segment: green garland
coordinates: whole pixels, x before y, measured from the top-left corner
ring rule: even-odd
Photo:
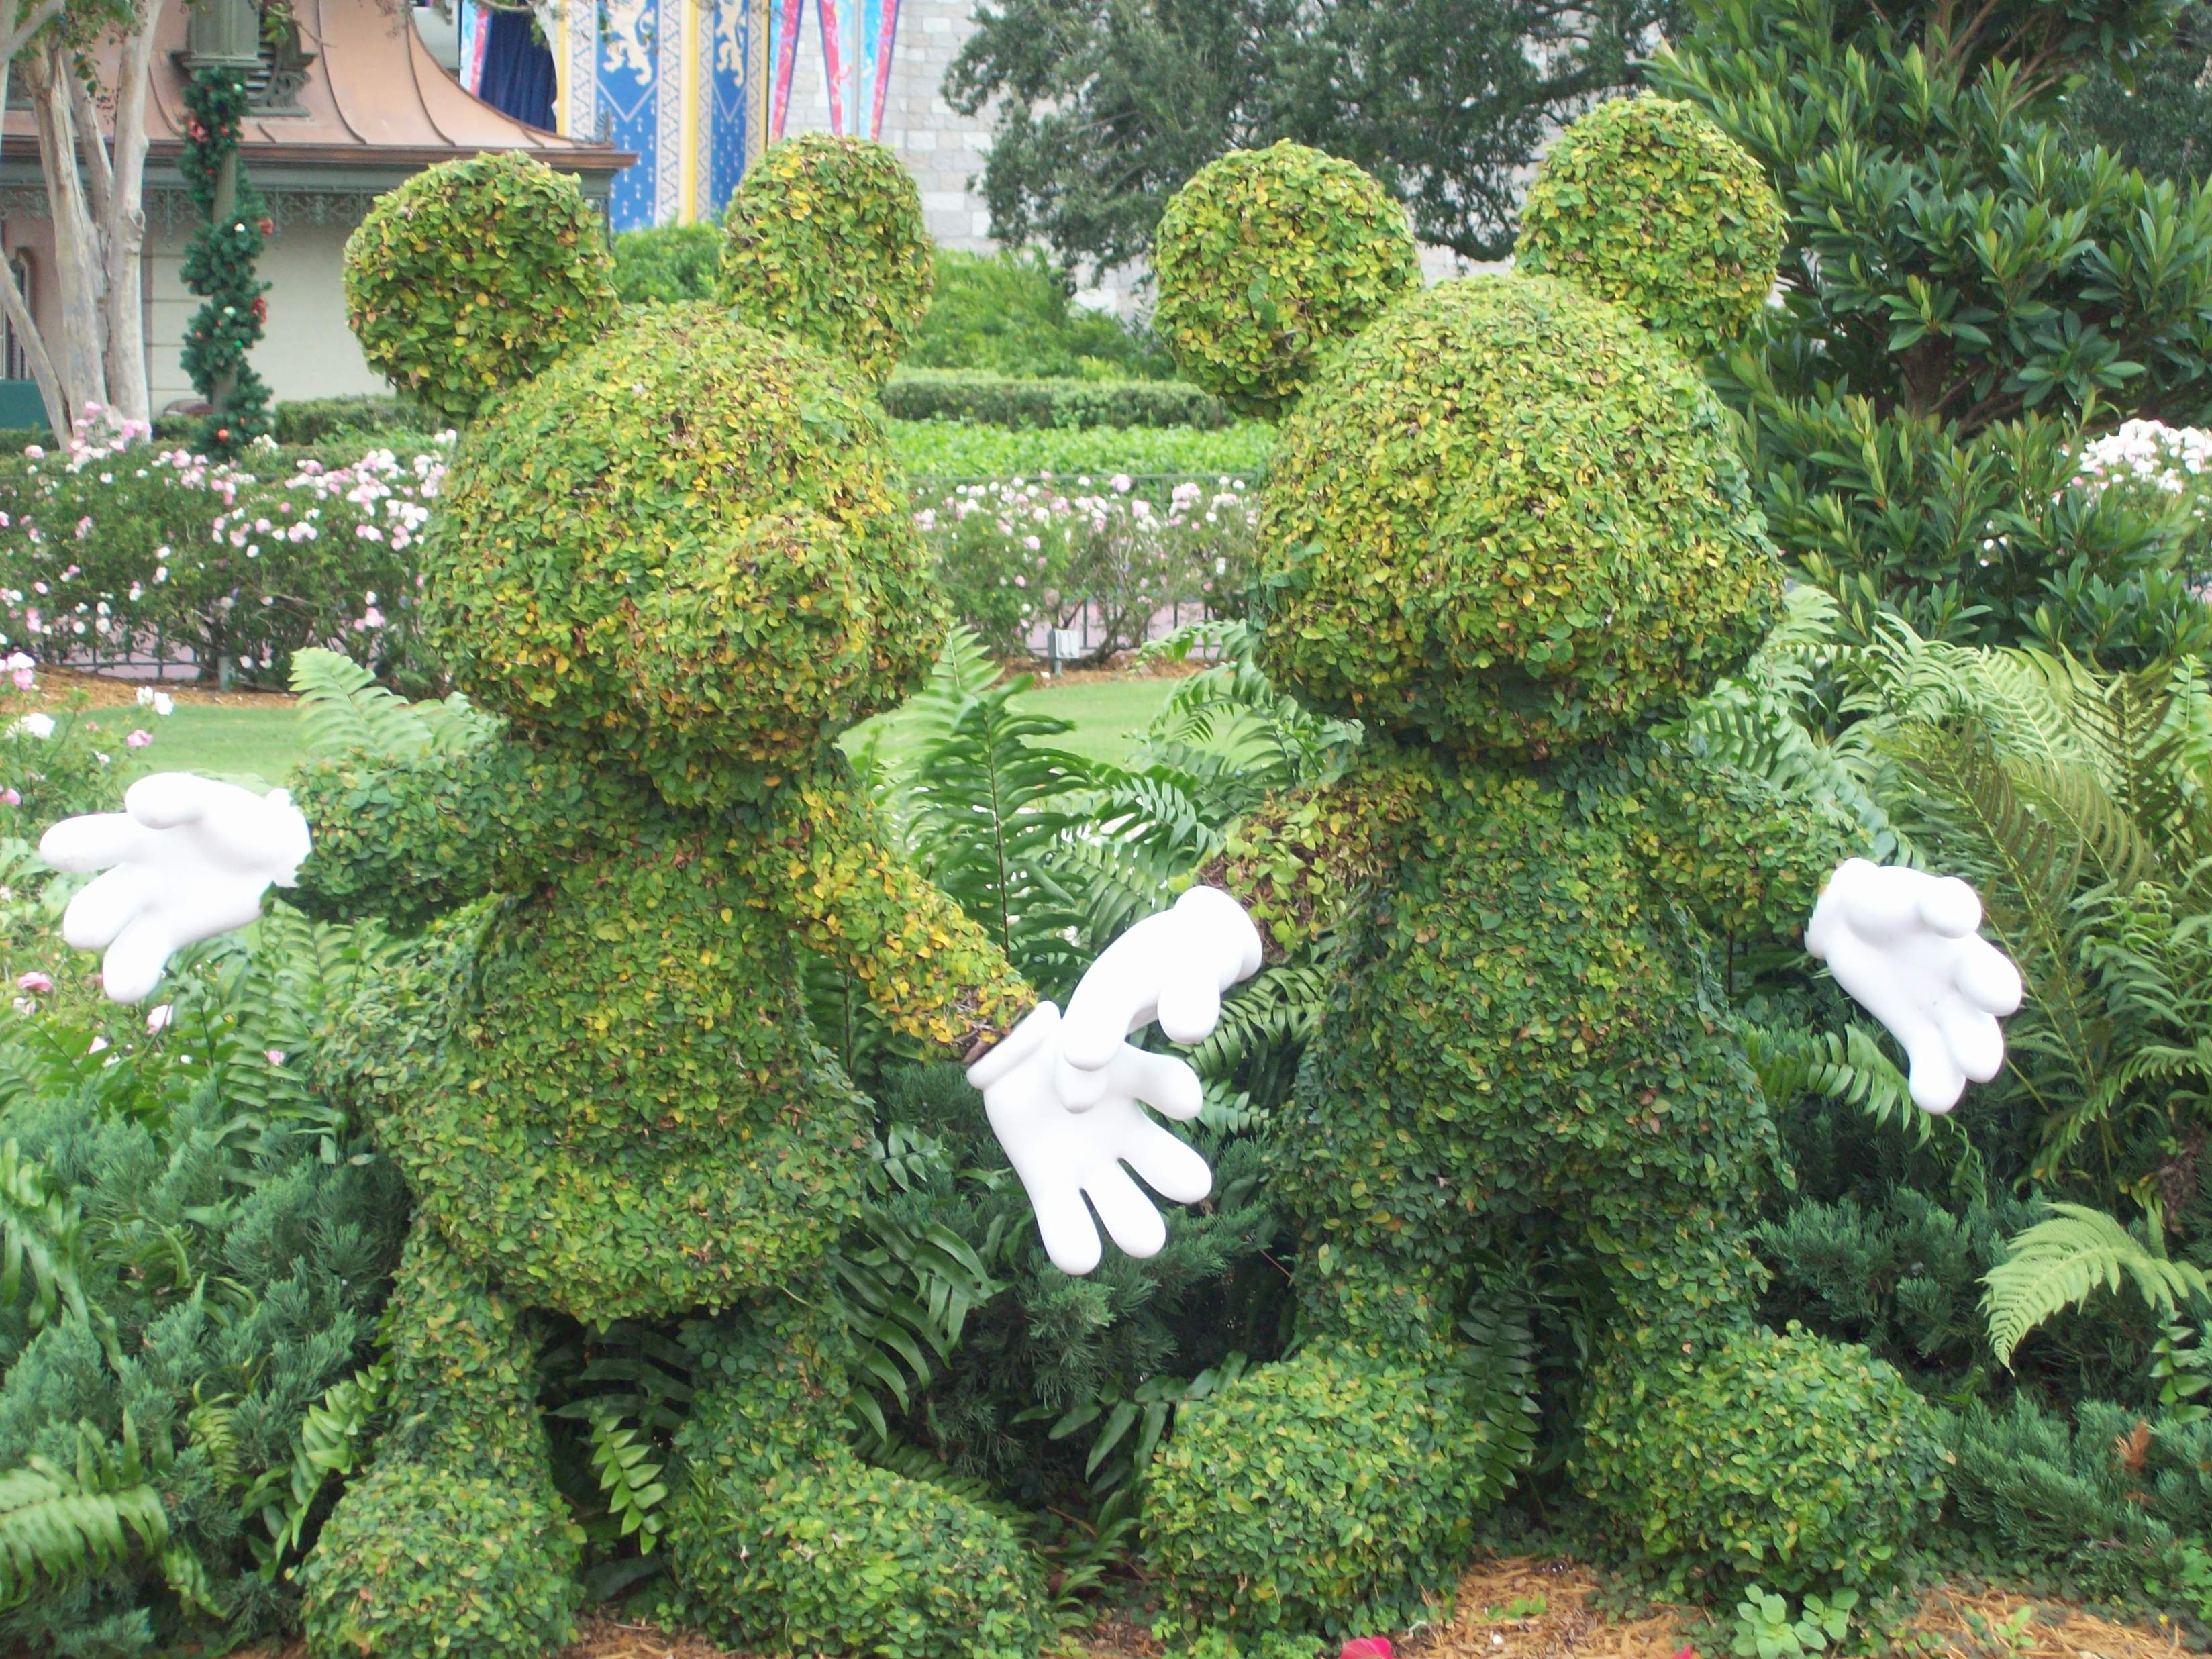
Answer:
[[[270,430],[270,393],[249,362],[250,349],[263,337],[268,284],[256,280],[255,267],[273,223],[237,155],[249,93],[234,70],[204,68],[187,84],[185,138],[179,165],[195,204],[208,221],[187,245],[182,272],[186,289],[206,301],[187,328],[182,362],[193,385],[211,406],[214,448],[228,454]]]

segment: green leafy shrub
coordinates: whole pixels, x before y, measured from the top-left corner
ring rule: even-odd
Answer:
[[[982,253],[939,250],[935,295],[906,362],[925,368],[977,370],[1012,378],[1129,377],[1160,380],[1174,374],[1174,363],[1147,331],[1127,325],[1109,314],[1073,305],[1068,280],[1039,249],[1031,247]]]
[[[1793,1327],[1784,1334],[1751,1329],[1728,1337],[1701,1356],[1650,1352],[1601,1369],[1587,1414],[1575,1476],[1630,1551],[1662,1564],[1676,1587],[1698,1574],[1726,1589],[1753,1580],[1784,1590],[1881,1583],[1899,1571],[1902,1550],[1941,1508],[1948,1455],[1936,1413],[1887,1365],[1871,1360],[1863,1349],[1809,1338]]]
[[[1486,1423],[1469,1407],[1468,1378],[1370,1360],[1351,1351],[1326,1346],[1254,1371],[1183,1410],[1149,1478],[1144,1533],[1148,1558],[1175,1604],[1196,1618],[1245,1632],[1282,1628],[1338,1636],[1397,1626],[1424,1614],[1429,1597],[1448,1596],[1471,1545],[1475,1516],[1498,1494],[1510,1469]]]
[[[1698,358],[1735,344],[1765,304],[1786,236],[1783,207],[1757,161],[1691,104],[1646,96],[1604,103],[1574,123],[1549,149],[1524,199],[1516,256],[1520,270],[1562,276],[1597,297],[1620,304]]]
[[[724,238],[717,222],[705,222],[649,227],[617,233],[612,240],[613,282],[617,298],[625,305],[702,301],[713,299]]]
[[[406,398],[364,394],[280,402],[274,408],[271,436],[280,447],[293,447],[317,445],[331,440],[389,434],[422,434],[434,423],[429,410]]]
[[[881,385],[915,337],[930,302],[933,283],[932,244],[924,228],[917,186],[890,150],[868,141],[818,132],[782,139],[750,161],[726,211],[719,290],[743,319],[807,341],[856,366],[872,384]]]
[[[1233,416],[1218,400],[1181,381],[1160,380],[1019,379],[972,370],[908,370],[895,373],[879,394],[886,412],[897,420],[948,420],[1009,428],[1188,428],[1210,430],[1229,425]]]
[[[1157,232],[1154,262],[1161,294],[1153,324],[1190,380],[1239,413],[1274,418],[1285,410],[1333,343],[1361,329],[1398,295],[1419,286],[1418,257],[1401,207],[1359,167],[1285,140],[1263,150],[1236,151],[1205,166],[1172,198]]]
[[[1168,427],[1008,429],[948,422],[894,421],[886,422],[889,446],[904,471],[915,479],[948,482],[1032,477],[1048,473],[1062,480],[1099,482],[1123,473],[1144,479],[1148,499],[1161,506],[1166,484],[1188,477],[1206,481],[1229,477],[1255,483],[1267,471],[1276,441],[1276,428],[1259,422],[1241,422],[1218,430]]]
[[[1465,278],[1402,300],[1334,357],[1285,428],[1272,459],[1263,510],[1260,580],[1270,589],[1262,665],[1319,708],[1503,756],[1538,756],[1630,726],[1655,709],[1687,699],[1745,660],[1774,614],[1781,585],[1723,410],[1686,361],[1626,315],[1553,278]]]
[[[2128,74],[2133,58],[2160,40],[2178,6],[2133,5],[2095,27],[2057,4],[2007,3],[1986,28],[1963,31],[1942,4],[1851,10],[1814,0],[1747,5],[1714,0],[1654,60],[1656,85],[1700,106],[1760,164],[1789,207],[1780,304],[1726,370],[1726,392],[1752,419],[1757,500],[1778,542],[1852,606],[1889,605],[1923,635],[1965,643],[2046,642],[2120,666],[2205,646],[2205,610],[2173,576],[2184,550],[2170,526],[2069,489],[2083,439],[2128,415],[2194,421],[2212,388],[2212,343],[2201,321],[2212,295],[2212,195],[2145,179],[2069,130],[2067,100],[2087,74]]]
[[[607,327],[617,303],[603,225],[573,179],[519,151],[506,151],[428,169],[379,198],[347,242],[343,274],[349,319],[369,363],[447,422],[467,420],[501,392],[527,379]]]

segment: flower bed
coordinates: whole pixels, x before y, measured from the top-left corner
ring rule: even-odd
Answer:
[[[1244,480],[1230,477],[1176,483],[1159,506],[1146,498],[1130,473],[1057,478],[1048,472],[1035,478],[956,485],[921,508],[916,520],[937,555],[942,584],[954,611],[999,656],[1016,656],[1039,647],[1044,629],[1078,629],[1081,654],[1101,659],[1143,644],[1178,606],[1219,609],[1241,590],[1256,526],[1256,504]]]
[[[411,546],[427,521],[452,439],[407,457],[376,447],[339,466],[261,444],[234,463],[148,442],[146,428],[88,407],[62,454],[33,446],[0,468],[0,632],[43,660],[103,666],[126,661],[192,663],[204,677],[235,676],[249,683],[283,684],[294,650],[330,644],[393,677],[418,676]]]

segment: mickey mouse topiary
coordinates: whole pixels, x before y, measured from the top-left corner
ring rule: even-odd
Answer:
[[[1735,193],[1751,165],[1714,132],[1686,137],[1675,107],[1643,100],[1606,106],[1563,137],[1534,192],[1559,212],[1597,155],[1670,159],[1612,183],[1655,216],[1595,210],[1556,268],[1583,274],[1656,318],[1548,275],[1474,277],[1400,295],[1322,359],[1236,306],[1233,288],[1187,264],[1164,264],[1162,307],[1259,385],[1252,353],[1279,344],[1287,385],[1310,375],[1279,441],[1261,506],[1261,665],[1309,705],[1367,723],[1358,763],[1327,789],[1271,801],[1237,830],[1206,878],[1243,896],[1276,952],[1330,937],[1337,985],[1280,1123],[1275,1190],[1302,1239],[1293,1356],[1185,1406],[1147,1483],[1142,1525],[1170,1601],[1238,1628],[1336,1635],[1422,1616],[1451,1589],[1474,1510],[1498,1493],[1533,1439],[1513,1372],[1487,1369],[1462,1329],[1485,1291],[1476,1263],[1528,1259],[1544,1238],[1590,1264],[1593,1345],[1576,1477],[1628,1550],[1680,1584],[1859,1583],[1886,1571],[1938,1491],[1933,1413],[1885,1368],[1802,1334],[1754,1334],[1760,1272],[1751,1238],[1762,1190],[1783,1175],[1778,1137],[1706,964],[1715,935],[1792,933],[1856,835],[1829,802],[1777,798],[1656,738],[1650,728],[1743,663],[1776,611],[1782,580],[1721,409],[1666,331],[1717,331],[1772,275],[1717,268],[1753,256],[1732,222],[1710,228],[1718,255],[1695,252],[1695,213]],[[1721,1423],[1816,1414],[1769,1435],[1756,1480],[1715,1465]],[[1340,174],[1305,168],[1300,185],[1268,172],[1267,213],[1299,223],[1294,189],[1342,198]],[[1370,1462],[1398,1456],[1415,1475],[1401,1488],[1364,1482]],[[1202,175],[1193,185],[1212,214],[1220,185]]]
[[[568,178],[518,152],[501,152],[428,168],[379,198],[346,244],[343,278],[349,321],[370,365],[447,420],[465,422],[507,387],[520,383],[606,330],[617,306],[604,226]]]
[[[1005,1518],[941,1487],[862,1465],[850,1444],[857,1354],[829,1253],[858,1211],[870,1110],[806,1018],[802,957],[824,957],[908,1040],[962,1058],[1056,1263],[1079,1273],[1097,1263],[1103,1230],[1133,1254],[1159,1249],[1166,1224],[1130,1172],[1185,1203],[1209,1190],[1206,1162],[1138,1104],[1194,1117],[1202,1091],[1188,1065],[1125,1040],[1145,1022],[1192,1042],[1213,1029],[1222,991],[1260,965],[1252,924],[1224,894],[1196,891],[1128,930],[1091,965],[1062,1015],[1025,985],[981,929],[902,860],[836,746],[843,729],[915,687],[945,626],[866,374],[836,356],[707,305],[647,307],[587,342],[605,259],[573,183],[505,161],[435,168],[374,209],[356,246],[425,260],[411,290],[384,285],[407,262],[357,258],[362,326],[432,394],[473,410],[425,544],[426,623],[476,710],[415,749],[317,760],[286,798],[175,772],[139,780],[118,812],[66,820],[40,843],[55,867],[105,872],[73,899],[64,934],[104,956],[104,988],[120,1001],[149,995],[175,948],[250,922],[271,881],[313,915],[420,925],[493,893],[502,898],[404,972],[368,980],[319,1080],[358,1107],[410,1182],[415,1217],[386,1327],[395,1425],[331,1514],[300,1576],[309,1647],[318,1656],[535,1659],[571,1632],[580,1536],[555,1486],[536,1398],[539,1317],[666,1320],[693,1348],[693,1391],[663,1512],[673,1596],[684,1620],[749,1650],[1032,1659],[1047,1632],[1042,1571]],[[823,232],[810,255],[845,273],[911,270],[910,223],[884,224],[877,151],[815,175],[803,198]],[[799,317],[879,361],[896,343],[881,310],[840,312],[865,283]],[[519,247],[546,290],[471,289],[475,250]],[[546,293],[559,297],[557,329],[531,334]]]
[[[1563,133],[1547,155],[1524,201],[1516,254],[1520,271],[1567,278],[1589,293],[1620,305],[1695,358],[1722,349],[1742,334],[1769,296],[1787,233],[1784,209],[1761,167],[1692,104],[1648,96],[1603,103]]]
[[[869,141],[818,132],[780,140],[749,165],[726,209],[720,289],[743,319],[811,342],[860,368],[873,386],[880,386],[917,334],[933,295],[935,265],[915,181],[887,148]]]
[[[1232,152],[1200,169],[1171,200],[1155,235],[1154,264],[1160,295],[1153,323],[1188,378],[1241,413],[1273,419],[1287,407],[1330,344],[1365,325],[1394,298],[1419,284],[1418,255],[1401,209],[1377,183],[1354,165],[1285,140],[1264,150]]]

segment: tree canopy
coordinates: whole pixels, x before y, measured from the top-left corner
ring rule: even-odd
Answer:
[[[1474,258],[1504,258],[1513,240],[1516,173],[1533,162],[1549,131],[1601,96],[1636,82],[1635,60],[1656,40],[1673,0],[989,0],[945,82],[947,99],[970,115],[997,102],[997,128],[981,183],[997,240],[1013,246],[1042,241],[1066,264],[1103,269],[1146,255],[1169,193],[1209,161],[1230,150],[1292,139],[1358,163],[1408,204],[1418,237]]]

